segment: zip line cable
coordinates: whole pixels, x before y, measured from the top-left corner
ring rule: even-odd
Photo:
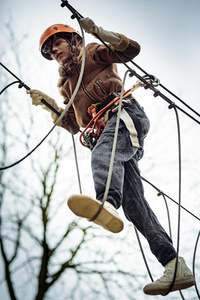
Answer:
[[[139,246],[144,262],[148,273],[150,278],[152,282],[154,282],[150,269],[148,265],[147,261],[143,248],[140,238],[137,228],[134,226],[135,232]]]
[[[19,86],[17,87],[21,88],[23,87],[27,90],[28,90],[32,89],[28,86],[21,80],[10,70],[2,63],[0,61],[0,65],[8,72],[14,77],[18,80],[16,81],[15,81],[7,85],[0,93],[0,96],[7,88],[16,83],[19,83]],[[47,102],[43,99],[40,101],[44,104],[51,110],[59,116],[62,115],[56,110],[55,110],[53,106],[52,106]]]
[[[158,191],[158,196],[163,195],[170,199],[173,202],[178,205],[178,203],[168,195],[166,194],[153,184],[142,176],[141,175],[141,179],[146,182],[150,185],[155,189]],[[180,205],[183,210],[184,210],[199,221],[200,221],[200,218],[198,217],[183,206],[181,205]]]
[[[18,81],[15,81],[9,84],[4,88],[0,91],[0,95],[9,87],[14,84],[19,83],[20,85],[21,82],[17,80]],[[2,65],[1,62],[0,65]]]
[[[196,256],[197,246],[199,241],[200,235],[200,230],[199,232],[196,240],[195,249],[194,247],[193,262],[193,273],[196,278],[195,273],[195,262]],[[195,287],[198,298],[200,299],[200,295],[199,291],[197,287],[197,285],[195,282]]]
[[[161,87],[175,98],[178,100],[194,113],[198,116],[200,117],[200,114],[191,107],[180,98],[176,95],[163,85],[160,82],[159,84]],[[152,76],[148,73],[136,63],[132,60],[129,60],[131,64],[132,63],[135,66],[145,74],[148,76]],[[125,58],[126,57],[128,60],[128,57],[123,54]]]
[[[177,237],[177,241],[176,254],[177,252],[176,258],[174,274],[172,282],[169,288],[165,294],[162,294],[165,296],[169,294],[172,290],[175,282],[177,271],[178,266],[178,262],[180,243],[180,234],[181,216],[181,187],[182,181],[181,183],[182,177],[181,158],[181,139],[180,126],[178,112],[176,108],[177,107],[173,107],[175,112],[177,124],[178,142],[178,165],[179,163],[178,170],[179,175],[178,182],[178,200],[179,198],[178,207],[178,216]],[[170,108],[172,108],[171,106]]]
[[[77,174],[78,181],[80,194],[82,194],[82,191],[81,182],[79,169],[78,162],[76,147],[74,136],[73,131],[70,125],[69,128],[71,133],[73,146],[74,152],[75,161]]]
[[[172,232],[171,225],[170,216],[169,209],[165,195],[161,195],[163,196],[163,199],[165,203],[167,214],[168,221],[169,233],[170,238],[172,239]]]
[[[33,153],[44,141],[50,134],[56,126],[55,124],[51,129],[45,136],[32,150],[19,160],[12,164],[7,166],[3,167],[0,168],[0,171],[8,169],[15,166],[16,165],[20,163]]]

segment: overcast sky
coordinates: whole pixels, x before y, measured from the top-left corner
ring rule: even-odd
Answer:
[[[98,25],[106,29],[121,33],[141,44],[141,52],[135,59],[136,63],[149,73],[154,75],[160,79],[161,83],[182,99],[200,114],[200,92],[199,88],[200,68],[200,0],[126,0],[122,1],[116,0],[102,1],[87,0],[83,1],[77,0],[72,0],[68,2],[85,17],[90,17]],[[80,31],[77,21],[71,19],[71,12],[66,8],[60,8],[61,0],[36,0],[32,1],[18,0],[8,0],[0,2],[0,19],[2,29],[0,33],[1,47],[7,48],[4,25],[9,21],[15,31],[16,35],[20,37],[29,34],[29,51],[43,67],[34,69],[34,62],[28,60],[29,54],[25,48],[23,53],[24,65],[28,63],[32,72],[31,88],[40,89],[46,93],[57,97],[57,88],[53,89],[49,83],[50,77],[48,71],[56,69],[55,62],[45,61],[38,51],[39,45],[39,39],[43,31],[52,24],[59,23],[65,23]],[[150,159],[159,162],[166,160],[164,153],[175,143],[170,130],[171,138],[167,144],[168,135],[167,128],[171,126],[170,112],[162,99],[154,98],[152,92],[142,89],[136,93],[139,101],[144,106],[150,118],[152,129],[150,136],[151,143],[147,141],[146,155],[141,163],[141,167],[143,170],[143,162],[147,166]],[[200,127],[187,117],[181,117],[181,124],[184,130],[193,127],[192,131],[183,131],[183,158],[194,162],[194,168],[200,167],[199,156],[199,141]],[[161,178],[169,178],[169,173],[173,178],[171,169],[161,172],[159,166],[155,164],[155,172],[149,171],[152,178],[162,182]],[[125,86],[129,88],[137,80],[129,77]],[[160,154],[153,157],[152,147],[156,150],[159,142]],[[154,139],[155,135],[153,130],[157,129],[160,133],[160,140]],[[156,118],[157,110],[163,111],[162,120]],[[94,41],[94,38],[86,33],[86,42]],[[125,68],[120,66],[119,70],[122,78]],[[139,74],[144,75],[137,68],[133,67]],[[170,96],[170,99],[181,105],[178,101]],[[167,161],[171,159],[168,153]],[[190,199],[195,200],[195,194]],[[55,71],[56,82],[58,75]],[[176,130],[173,131],[176,139]],[[194,176],[191,171],[190,177]]]

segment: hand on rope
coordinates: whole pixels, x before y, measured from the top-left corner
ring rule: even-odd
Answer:
[[[84,30],[88,33],[93,34],[97,34],[102,40],[111,44],[112,45],[116,45],[120,43],[121,39],[121,37],[117,34],[113,32],[104,30],[102,27],[98,27],[90,18],[82,18],[81,20],[80,18],[80,23]]]
[[[79,88],[80,87],[83,75],[85,63],[85,42],[84,33],[81,26],[80,27],[82,35],[83,51],[82,58],[81,69],[79,77],[73,93],[70,100],[61,114],[57,120],[55,118],[54,120],[55,124],[47,134],[36,147],[32,149],[29,153],[19,160],[14,163],[0,168],[1,171],[7,169],[8,169],[18,164],[28,157],[30,155],[40,146],[53,130],[57,124],[57,121],[60,125],[60,120],[65,116],[69,108],[73,102]],[[2,66],[10,73],[21,83],[23,82],[14,74],[9,70],[1,63],[0,64]],[[30,89],[27,85],[23,84],[23,87],[24,87],[28,90],[30,90]],[[31,91],[29,94],[30,94],[31,97]],[[56,117],[57,119],[57,115],[56,113]],[[20,86],[21,88],[22,86],[22,85]],[[54,109],[53,106],[52,109]],[[57,112],[58,114],[60,113],[58,112]]]
[[[49,104],[57,111],[61,114],[64,110],[63,108],[58,107],[58,106],[55,100],[50,97],[44,93],[39,90],[33,89],[29,89],[31,90],[27,90],[26,93],[29,94],[32,99],[32,104],[36,106],[41,105],[43,109],[45,109],[50,112],[51,112],[51,116],[53,120],[54,125],[55,124],[57,120],[59,116],[49,108],[43,103],[42,104],[42,99],[46,101]],[[60,124],[56,124],[58,126],[62,126],[62,121],[58,123]]]

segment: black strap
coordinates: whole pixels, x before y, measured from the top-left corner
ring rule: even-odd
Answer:
[[[97,105],[96,113],[97,111],[97,113],[102,109],[108,105],[112,100],[118,96],[118,94],[114,92],[110,93],[107,97],[101,104]]]

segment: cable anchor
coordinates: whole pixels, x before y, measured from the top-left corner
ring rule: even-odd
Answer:
[[[20,84],[19,82],[18,88],[22,88],[23,86],[26,90],[30,90],[30,86],[29,88],[24,82],[20,81]]]
[[[177,107],[176,106],[175,102],[171,102],[169,106],[167,107],[170,109]]]
[[[155,87],[159,86],[160,85],[160,81],[156,76],[148,74],[149,75],[143,75],[145,76],[141,77],[147,81],[149,81],[149,83]],[[142,83],[142,84],[141,86],[148,88],[147,84],[146,83]]]

